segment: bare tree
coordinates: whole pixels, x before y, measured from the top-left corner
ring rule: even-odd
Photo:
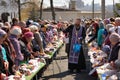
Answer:
[[[50,0],[51,9],[52,13],[52,18],[55,22],[55,12],[53,4],[53,0]]]
[[[2,6],[6,7],[7,6],[7,2],[2,0],[0,4]]]
[[[19,20],[21,20],[21,7],[27,4],[29,5],[33,5],[33,6],[37,5],[34,0],[26,0],[22,3],[21,4],[21,0],[16,0],[15,1],[18,5],[18,10]],[[11,0],[13,1],[15,0],[13,0]]]
[[[18,11],[19,19],[21,22],[21,4],[20,0],[18,0]]]
[[[40,4],[40,19],[42,19],[42,14],[43,2],[45,0],[42,0]]]
[[[92,2],[92,17],[94,20],[94,0]]]
[[[101,6],[102,15],[102,19],[105,19],[105,0],[101,0],[102,5]]]

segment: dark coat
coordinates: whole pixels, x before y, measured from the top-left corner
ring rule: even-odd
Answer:
[[[79,57],[78,64],[68,63],[68,69],[72,70],[76,69],[79,70],[87,68],[86,67],[84,54],[82,46],[81,49]],[[70,48],[71,42],[73,29],[74,27],[74,25],[70,25],[67,29],[62,32],[67,33],[69,33],[69,44],[68,48],[65,49],[68,49],[69,53],[68,51],[68,56],[69,58]],[[84,40],[86,35],[85,32],[86,34],[85,29],[83,26],[82,29],[83,27],[82,32],[82,38],[81,43],[83,39]]]
[[[69,54],[71,42],[72,37],[72,33],[74,26],[75,25],[70,25],[70,26],[62,32],[67,33],[69,33],[69,45],[68,43],[66,48],[67,50],[65,51],[68,51],[68,55]],[[83,26],[82,36],[84,40],[86,35],[85,32],[86,34],[85,29],[85,28]]]
[[[31,54],[28,49],[27,46],[27,42],[24,40],[19,40],[20,45],[21,49],[21,51],[24,55],[25,60],[26,59],[30,57],[31,55]]]
[[[114,61],[118,59],[118,54],[120,47],[120,42],[119,42],[114,46],[113,46],[112,50],[109,56],[108,62]]]

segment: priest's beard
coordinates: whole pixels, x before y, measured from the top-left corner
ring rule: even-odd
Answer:
[[[75,24],[76,29],[79,29],[80,28],[80,24]]]

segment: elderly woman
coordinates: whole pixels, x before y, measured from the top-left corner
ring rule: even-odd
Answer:
[[[15,50],[16,54],[15,61],[15,65],[18,66],[19,66],[21,60],[22,61],[24,59],[23,54],[21,52],[20,45],[18,40],[20,37],[22,33],[21,29],[17,27],[13,27],[10,32],[10,34],[9,38]]]
[[[106,27],[106,29],[108,33],[106,37],[105,38],[103,46],[105,45],[109,45],[109,47],[111,43],[110,42],[109,37],[114,31],[115,33],[114,25],[110,24],[107,24]]]
[[[43,48],[45,49],[47,45],[47,41],[46,37],[47,39],[46,34],[46,27],[43,25],[41,25],[41,29],[40,33],[42,37],[43,41]]]
[[[115,21],[115,27],[116,25],[115,29],[116,27],[116,31],[120,36],[120,18],[116,18]]]
[[[43,45],[42,42],[42,38],[39,32],[38,31],[38,27],[34,25],[32,25],[28,28],[30,28],[34,35],[33,43],[33,47],[36,48],[40,47],[38,48],[40,48],[40,53],[44,53]]]
[[[115,33],[112,33],[109,38],[111,43],[112,50],[109,56],[108,62],[113,62],[118,59],[118,55],[120,47],[120,38],[119,34]]]
[[[24,55],[24,57],[27,61],[27,59],[36,57],[38,55],[33,51],[32,42],[32,41],[34,37],[32,32],[26,32],[23,36],[21,40],[20,39],[21,51]]]
[[[107,24],[110,24],[110,20],[108,19],[104,19],[104,23],[106,27]]]

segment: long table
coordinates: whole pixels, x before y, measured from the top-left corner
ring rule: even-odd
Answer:
[[[37,77],[37,73],[44,68],[46,64],[44,63],[40,63],[40,65],[37,71],[28,76],[25,76],[25,79],[28,80],[32,80],[34,76],[36,79],[37,80],[38,80]],[[52,61],[55,54],[56,56],[56,54],[62,46],[63,44],[64,43],[59,43],[58,47],[51,53],[49,59],[52,59]]]
[[[37,72],[35,72],[30,75],[25,77],[26,80],[30,80],[34,78],[32,77],[36,76],[37,79],[37,75],[36,75],[45,65],[45,63],[40,63],[40,65],[38,69],[35,71]]]
[[[56,49],[51,53],[49,58],[52,59],[50,58],[54,58],[53,57],[57,51],[60,51],[58,50],[62,47],[63,43],[59,43],[57,49]]]
[[[96,71],[98,76],[98,80],[108,80],[103,78],[107,78],[109,77],[105,75],[104,77],[104,73],[101,73],[101,70],[99,68],[100,66],[96,68]],[[87,54],[90,56],[93,56],[89,54]],[[91,63],[92,65],[92,61],[90,61]],[[93,53],[94,53],[94,52],[93,51]],[[104,71],[105,71],[105,70],[104,69]]]

